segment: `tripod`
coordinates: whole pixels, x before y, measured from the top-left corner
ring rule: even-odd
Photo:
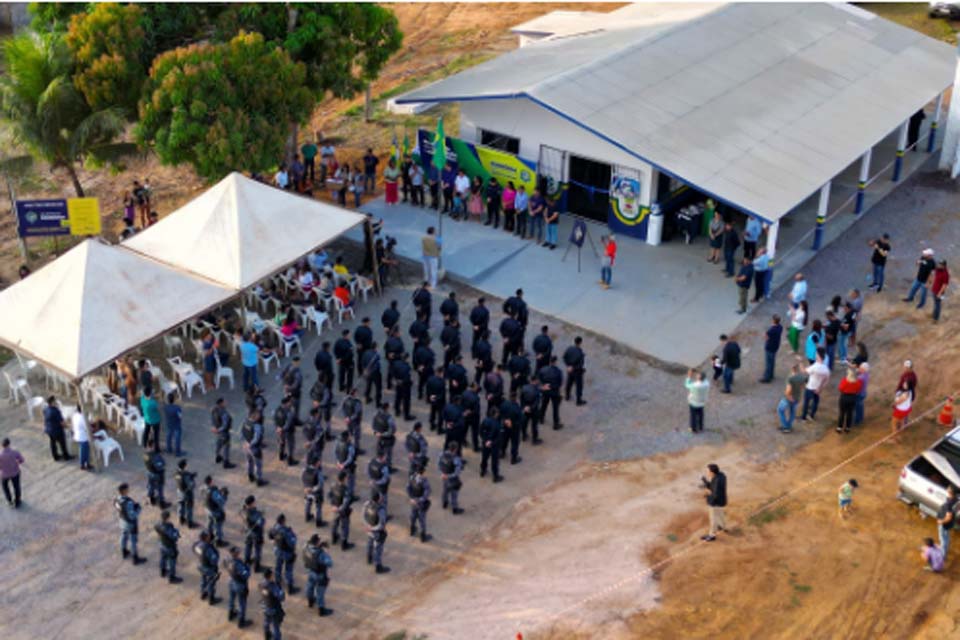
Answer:
[[[582,222],[582,224],[584,235],[579,244],[577,244],[577,261],[578,273],[581,273],[581,257],[583,241],[588,241],[591,248],[598,261],[600,257],[589,230],[589,226]],[[565,262],[567,256],[571,247],[575,243],[569,242],[563,256],[560,262]]]

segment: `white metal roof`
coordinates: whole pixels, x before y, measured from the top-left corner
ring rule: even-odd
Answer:
[[[856,8],[822,3],[746,3],[721,5],[691,20],[664,12],[646,25],[579,35],[548,38],[402,96],[397,102],[427,102],[527,98],[592,132],[637,157],[738,208],[772,222],[779,219],[952,83],[956,56],[950,46]],[[631,15],[643,14],[644,5],[632,5]]]

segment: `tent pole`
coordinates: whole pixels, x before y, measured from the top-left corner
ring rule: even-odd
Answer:
[[[375,289],[378,295],[382,294],[379,272],[379,261],[376,254],[374,236],[372,223],[369,217],[364,219],[366,249],[371,257],[372,270],[371,279],[374,283]]]

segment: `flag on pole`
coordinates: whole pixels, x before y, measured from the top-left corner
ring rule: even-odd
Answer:
[[[392,154],[396,161],[397,165],[399,165],[401,161],[401,151],[399,145],[395,129],[393,132],[391,150]]]
[[[433,141],[433,158],[432,163],[439,171],[444,169],[446,162],[446,154],[445,135],[443,125],[443,118],[439,117],[436,132]]]
[[[402,151],[404,157],[408,156],[411,152],[409,136],[408,135],[405,126],[404,129],[404,133]]]

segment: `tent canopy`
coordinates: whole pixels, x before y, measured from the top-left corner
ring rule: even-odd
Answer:
[[[329,242],[365,220],[364,215],[283,191],[232,172],[209,190],[151,227],[123,242],[124,247],[165,263],[223,284],[237,291],[248,288],[300,257]]]
[[[0,342],[74,379],[80,378],[125,352],[150,340],[194,316],[235,296],[232,290],[191,276],[126,250],[91,239],[84,242],[23,280],[0,292],[0,308],[5,311],[0,317]]]

